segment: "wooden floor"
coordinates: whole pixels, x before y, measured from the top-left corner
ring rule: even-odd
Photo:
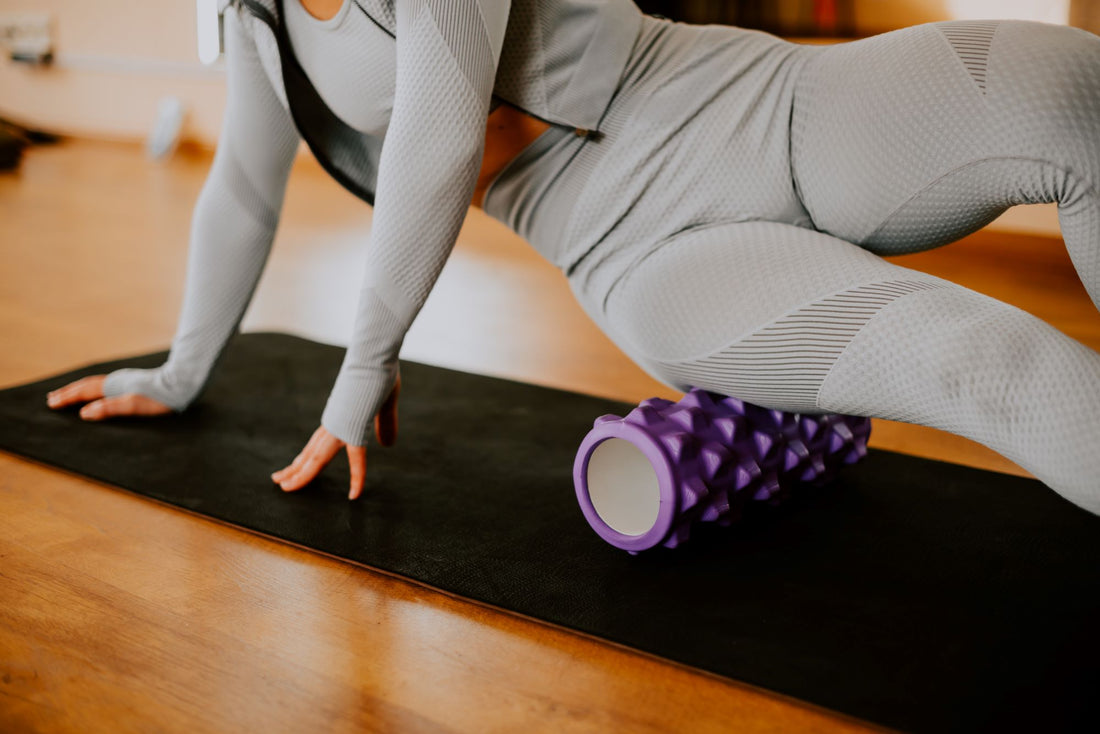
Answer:
[[[0,453],[0,731],[592,731],[852,731],[870,728],[828,712],[460,600],[139,499],[88,480]],[[18,173],[0,175],[0,387],[93,362],[166,347],[174,330],[182,285],[190,211],[210,159],[194,152],[160,165],[147,162],[135,146],[80,142],[33,150]],[[434,294],[406,342],[403,357],[632,401],[672,393],[643,375],[601,335],[573,302],[563,277],[502,227],[474,212]],[[303,161],[296,167],[274,255],[243,328],[288,330],[331,343],[348,334],[370,212],[326,179],[314,163]],[[1100,348],[1100,322],[1056,240],[983,233],[938,252],[900,260],[1023,306],[1092,346]],[[1018,471],[998,457],[966,441],[932,431],[878,422],[873,445],[987,467]]]

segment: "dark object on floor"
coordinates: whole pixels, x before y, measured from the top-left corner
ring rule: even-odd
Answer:
[[[21,159],[23,149],[26,145],[25,139],[12,133],[2,125],[0,125],[0,171],[13,170],[17,168]]]
[[[347,464],[336,463],[309,489],[287,496],[267,476],[295,456],[315,427],[344,350],[280,334],[251,334],[235,338],[202,401],[184,415],[86,425],[71,411],[56,413],[45,407],[45,393],[80,376],[124,366],[158,366],[164,353],[90,367],[0,393],[0,447],[256,531],[308,546],[466,597],[577,630],[891,727],[914,731],[1093,731],[1100,720],[1100,565],[1100,519],[1068,504],[1039,482],[879,451],[844,471],[834,484],[751,514],[734,528],[703,528],[687,547],[631,556],[605,544],[588,528],[574,499],[571,476],[574,452],[596,416],[630,409],[621,403],[411,363],[404,363],[400,437],[394,449],[371,448],[366,492],[360,502],[347,502]]]
[[[21,160],[23,150],[33,144],[51,144],[59,141],[59,136],[40,130],[27,128],[0,117],[0,171],[13,170],[17,168]]]

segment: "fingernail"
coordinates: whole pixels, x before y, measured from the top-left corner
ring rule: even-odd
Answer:
[[[85,419],[89,419],[94,417],[96,412],[95,409],[90,406],[81,409],[79,414],[81,418]]]

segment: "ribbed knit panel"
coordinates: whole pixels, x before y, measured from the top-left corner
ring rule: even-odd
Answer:
[[[939,25],[940,30],[950,43],[958,55],[960,60],[983,94],[986,90],[988,64],[991,44],[999,23],[995,21],[976,21],[974,22],[958,22]]]
[[[705,378],[709,389],[755,402],[779,406],[796,412],[817,411],[818,393],[825,378],[847,346],[877,312],[902,296],[921,290],[941,288],[946,284],[917,281],[885,281],[865,285],[830,296],[791,313],[707,357],[684,361],[657,363],[662,372],[678,382],[685,390],[695,385],[694,380]]]
[[[495,68],[492,46],[480,8],[474,3],[457,2],[453,0],[422,0],[434,18],[437,29],[449,49],[455,63],[472,86],[476,95],[484,92],[478,87],[484,83],[484,70]],[[508,2],[488,2],[503,8],[506,13]]]

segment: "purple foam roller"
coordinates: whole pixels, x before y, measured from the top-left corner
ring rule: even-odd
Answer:
[[[625,416],[601,415],[579,447],[574,466],[575,487],[580,507],[593,529],[610,544],[634,553],[660,545],[673,548],[688,539],[693,523],[710,521],[726,526],[738,517],[746,502],[778,503],[797,484],[827,482],[840,467],[863,458],[870,432],[870,419],[833,414],[803,415],[767,409],[695,388],[677,403],[659,398],[647,399]]]

